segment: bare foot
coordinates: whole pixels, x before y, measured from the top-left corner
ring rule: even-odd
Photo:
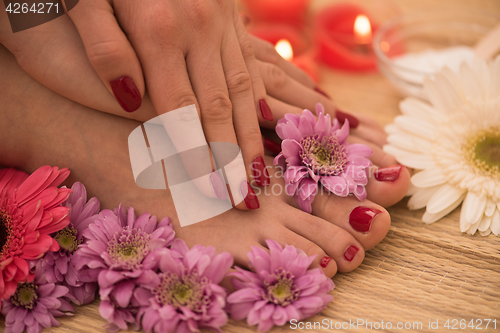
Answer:
[[[72,173],[66,185],[78,180],[86,185],[89,194],[100,199],[103,208],[114,208],[120,203],[134,207],[137,213],[150,212],[160,217],[170,216],[178,237],[184,239],[190,247],[195,244],[212,245],[219,251],[229,251],[235,258],[236,265],[247,266],[246,254],[254,244],[264,246],[265,239],[273,239],[282,244],[290,244],[302,249],[309,255],[317,254],[313,266],[323,268],[327,276],[332,276],[338,271],[346,272],[355,269],[362,261],[366,251],[380,242],[388,232],[391,217],[380,204],[386,206],[394,204],[404,196],[409,185],[409,173],[404,167],[393,181],[381,181],[371,178],[367,187],[368,199],[362,202],[353,197],[341,198],[334,195],[318,194],[313,204],[313,214],[307,214],[296,208],[294,199],[283,194],[275,195],[269,190],[259,195],[260,208],[252,211],[241,211],[234,209],[208,220],[186,227],[180,227],[169,190],[145,190],[138,187],[133,179],[128,152],[128,136],[140,123],[89,109],[66,99],[43,87],[19,69],[12,56],[0,47],[0,76],[7,78],[0,85],[0,99],[5,102],[0,110],[5,121],[0,122],[0,137],[3,143],[0,149],[0,164],[18,167],[30,172],[43,165],[69,167]],[[284,182],[271,171],[271,186]],[[266,165],[273,165],[269,158]]]

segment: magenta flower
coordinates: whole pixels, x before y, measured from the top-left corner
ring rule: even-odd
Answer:
[[[276,242],[272,240],[266,240],[270,252],[269,253],[258,247],[253,247],[248,254],[249,262],[255,273],[236,267],[237,272],[230,274],[236,278],[231,281],[237,290],[228,296],[229,311],[233,319],[238,320],[246,318],[249,325],[258,325],[259,332],[265,332],[271,329],[274,325],[281,326],[293,319],[302,320],[316,314],[325,308],[334,297],[327,293],[334,288],[334,284],[319,268],[307,270],[315,256],[307,257],[304,252],[287,244],[284,249]]]
[[[224,309],[225,305],[226,293],[225,289],[218,285],[234,262],[232,256],[226,252],[215,254],[215,248],[196,245],[191,249],[180,239],[176,239],[170,250],[164,249],[159,264],[160,273],[136,290],[135,297],[141,305],[137,318],[146,332],[165,333],[177,332],[181,333],[192,332],[198,332],[202,329],[210,329],[221,332],[220,328],[227,323],[228,318]]]
[[[68,208],[60,205],[67,199],[72,190],[64,188],[57,188],[69,175],[68,169],[60,169],[56,167],[42,166],[30,175],[24,172],[13,169],[0,169],[0,297],[6,299],[13,295],[16,290],[18,283],[29,282],[33,281],[34,276],[30,273],[28,261],[41,258],[48,251],[57,251],[59,247],[58,243],[49,235],[66,227],[69,223]]]
[[[307,212],[312,213],[312,202],[318,191],[318,180],[328,191],[340,196],[345,197],[352,193],[360,200],[364,200],[366,196],[365,186],[368,180],[367,169],[372,165],[368,157],[373,153],[368,146],[361,144],[350,144],[346,142],[349,132],[349,124],[347,119],[341,129],[337,119],[331,120],[330,115],[325,116],[324,107],[320,104],[316,105],[317,121],[310,110],[304,110],[302,115],[294,114],[286,114],[284,118],[280,119],[276,127],[276,132],[282,140],[282,151],[274,160],[274,164],[278,164],[285,169],[284,177],[286,185],[285,190],[289,196],[294,196],[301,209]]]
[[[158,224],[156,217],[146,213],[136,218],[133,208],[129,208],[128,213],[122,205],[114,211],[103,210],[83,234],[87,240],[73,255],[75,267],[82,282],[98,282],[101,301],[99,308],[101,316],[109,321],[107,327],[109,331],[127,330],[129,322],[135,327],[135,315],[138,309],[132,296],[138,282],[147,281],[154,277],[163,250],[172,243],[175,235],[169,217],[164,218]]]
[[[94,300],[97,287],[95,282],[81,282],[74,266],[73,255],[83,241],[83,233],[88,227],[98,216],[100,208],[100,203],[98,199],[94,197],[87,202],[87,194],[85,186],[77,181],[71,188],[72,192],[68,198],[62,205],[69,208],[70,221],[70,225],[53,235],[54,239],[59,243],[60,250],[56,252],[49,252],[42,258],[36,262],[36,269],[44,271],[47,282],[52,283],[61,283],[69,289],[68,296],[72,302],[78,305],[88,304]]]
[[[23,333],[26,329],[28,333],[40,333],[44,327],[59,326],[59,322],[54,318],[74,312],[73,307],[64,298],[68,292],[68,288],[51,283],[47,283],[43,277],[44,271],[36,270],[34,281],[19,284],[14,294],[9,299],[4,301],[2,312],[5,317],[5,333]]]

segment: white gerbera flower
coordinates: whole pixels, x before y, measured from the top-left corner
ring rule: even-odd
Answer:
[[[396,117],[395,122],[387,127],[389,144],[384,147],[385,151],[395,156],[399,162],[417,170],[411,180],[414,186],[411,190],[412,195],[408,203],[410,209],[427,208],[422,218],[424,223],[434,223],[452,211],[463,202],[460,220],[460,230],[472,235],[478,230],[481,235],[500,234],[500,55],[495,61],[488,65],[485,61],[477,60],[470,66],[465,63],[461,65],[459,73],[452,72],[449,68],[445,68],[435,75],[434,79],[427,78],[423,86],[432,104],[413,98],[406,99],[399,104],[403,115]]]

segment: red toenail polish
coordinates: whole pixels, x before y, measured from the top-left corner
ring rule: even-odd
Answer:
[[[379,181],[388,182],[392,182],[396,181],[399,177],[403,167],[402,165],[397,165],[399,166],[393,166],[382,168],[377,169],[374,174],[375,179]]]
[[[272,153],[276,155],[278,155],[281,151],[281,147],[278,143],[264,137],[263,142],[264,147]]]
[[[124,76],[111,81],[110,83],[113,93],[116,99],[124,110],[128,112],[132,112],[138,109],[141,105],[142,101],[140,93],[137,87],[132,80],[132,79],[126,76]]]
[[[260,206],[259,202],[255,193],[249,183],[245,180],[241,183],[240,188],[241,194],[244,198],[244,202],[247,208],[252,209],[258,209]]]
[[[349,120],[349,127],[353,129],[357,128],[359,124],[359,120],[354,116],[346,112],[340,111],[342,110],[337,109],[336,112],[336,117],[341,124],[343,124],[347,118],[348,122]]]
[[[345,252],[344,253],[344,257],[347,261],[351,262],[358,251],[359,250],[357,247],[353,246],[349,246]]]
[[[317,86],[313,89],[317,92],[331,100],[331,98],[328,94],[318,87]]]
[[[380,210],[359,206],[352,210],[349,217],[349,222],[353,229],[359,232],[369,232],[371,224],[376,215],[380,214],[381,212]]]
[[[253,161],[251,165],[252,170],[254,177],[255,183],[256,181],[257,186],[268,186],[270,183],[270,178],[264,161],[262,157],[261,156],[257,156]]]
[[[321,267],[326,268],[326,267],[332,258],[328,257],[329,256],[325,256],[321,259],[320,263]]]
[[[270,108],[265,99],[260,99],[259,102],[259,106],[261,114],[263,118],[270,121],[274,120],[272,112]]]

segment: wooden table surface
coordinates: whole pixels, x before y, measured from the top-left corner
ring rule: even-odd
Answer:
[[[462,331],[458,323],[453,331],[453,319],[465,319],[468,325],[473,318],[477,328],[482,327],[482,332],[494,331],[492,322],[486,331],[484,322],[480,326],[477,319],[496,319],[496,331],[500,331],[500,238],[492,235],[488,237],[463,235],[459,230],[459,214],[457,210],[442,220],[432,225],[425,225],[420,221],[424,210],[411,211],[406,208],[406,199],[389,210],[392,217],[392,225],[387,236],[378,246],[367,252],[365,262],[354,271],[346,274],[337,274],[333,279],[337,287],[332,292],[336,299],[321,313],[307,321],[311,323],[327,320],[333,329],[345,326],[338,331],[353,331],[364,332],[371,331],[369,326],[348,326],[349,322],[360,320],[371,322],[374,331],[396,331],[397,322],[414,326],[403,331],[418,332],[478,331],[469,327]],[[321,87],[331,95],[340,108],[372,116],[384,126],[399,114],[398,104],[403,98],[380,73],[354,74],[322,68]],[[106,323],[98,314],[98,300],[89,305],[77,308],[75,316],[60,319],[61,327],[44,330],[51,333],[72,332],[98,333],[106,331],[101,327]],[[393,0],[403,13],[429,7],[477,9],[500,14],[500,0]],[[224,328],[224,332],[255,332],[256,328],[249,328],[245,322],[230,321]],[[270,332],[329,331],[325,328],[312,330],[294,329],[288,325],[277,327]],[[329,1],[313,1],[313,9],[317,9]],[[450,329],[443,327],[449,318]],[[392,329],[387,330],[387,322],[392,322]],[[384,322],[384,330],[379,326]],[[429,328],[429,321],[434,325]],[[422,326],[417,328],[419,322]]]

